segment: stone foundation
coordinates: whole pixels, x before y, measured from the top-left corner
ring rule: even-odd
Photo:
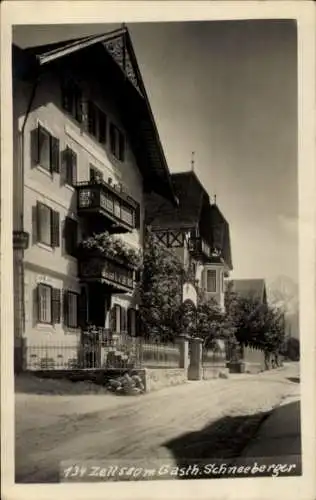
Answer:
[[[146,392],[149,392],[161,389],[161,388],[166,387],[182,384],[187,382],[187,370],[180,368],[154,369],[150,369],[146,368],[143,370],[139,370],[139,372],[144,371],[144,376],[145,388]]]

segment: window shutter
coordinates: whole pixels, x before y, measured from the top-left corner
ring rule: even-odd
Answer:
[[[76,220],[69,218],[71,217],[66,217],[65,222],[64,234],[65,236],[65,247],[67,254],[74,256],[76,251],[77,243],[78,237],[77,239],[78,224]]]
[[[96,134],[96,108],[94,104],[90,101],[89,100],[87,104],[88,120],[88,129],[89,133],[95,136]]]
[[[62,83],[61,93],[62,91],[62,106],[66,111],[71,112],[73,105],[73,101],[70,86],[70,82],[66,80],[66,77]]]
[[[51,243],[52,247],[59,247],[60,243],[60,221],[59,212],[55,211],[52,210],[51,215]]]
[[[135,328],[136,332],[136,336],[141,336],[142,330],[142,322],[140,312],[141,311],[137,310],[135,312],[135,319],[136,323]]]
[[[83,329],[86,325],[87,321],[87,296],[86,289],[83,287],[80,294],[78,298],[78,310],[77,308],[78,314],[78,326],[82,327]]]
[[[73,187],[76,184],[77,180],[77,155],[73,150],[72,153],[72,179],[71,179]]]
[[[75,102],[75,117],[79,123],[83,123],[85,121],[84,125],[86,128],[87,107],[87,103],[83,100],[82,93],[78,86],[74,84]]]
[[[115,128],[113,124],[111,122],[110,127],[110,149],[112,154],[115,155],[116,148],[115,145],[116,141],[115,134]]]
[[[116,333],[116,306],[114,306],[111,308],[110,315],[110,330],[111,328],[112,333]]]
[[[130,307],[127,311],[127,332],[130,336],[132,332],[132,311]]]
[[[36,127],[36,129],[32,130],[30,134],[31,148],[31,166],[34,167],[38,165],[39,163],[39,127]]]
[[[125,159],[125,137],[123,133],[119,132],[118,134],[119,148],[119,159],[120,161],[124,161]]]
[[[127,310],[123,307],[121,307],[120,310],[120,328],[121,332],[126,332],[127,330]]]
[[[66,290],[64,290],[63,295],[63,322],[66,327],[70,326],[69,325],[69,308],[68,291]]]
[[[36,239],[37,241],[41,241],[41,203],[39,202],[37,202],[36,207],[36,234],[37,238]]]
[[[34,291],[34,297],[33,295],[34,305],[34,314],[35,318],[34,318],[36,322],[40,322],[41,318],[40,303],[41,285],[39,284]]]
[[[135,227],[136,229],[140,229],[140,204],[137,204],[137,206],[135,210],[135,216],[134,214],[135,220]]]
[[[52,290],[52,322],[53,324],[60,323],[61,315],[61,293],[60,289],[54,288]]]
[[[107,118],[105,114],[101,111],[99,111],[98,124],[98,134],[99,142],[103,144],[106,144],[107,134]]]
[[[50,145],[51,151],[50,149],[51,159],[51,170],[56,173],[60,173],[60,152],[59,139],[55,138],[56,137],[51,136],[50,141]]]

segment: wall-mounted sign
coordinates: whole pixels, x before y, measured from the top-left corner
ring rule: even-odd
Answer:
[[[19,249],[24,250],[28,248],[29,244],[29,233],[22,231],[13,231],[13,248],[15,249]]]

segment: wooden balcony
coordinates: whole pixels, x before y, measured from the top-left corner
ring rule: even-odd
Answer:
[[[88,216],[100,219],[108,231],[119,233],[131,232],[136,226],[138,203],[122,189],[117,188],[103,180],[87,181],[76,183],[77,195],[77,210],[79,216]]]
[[[87,283],[101,283],[108,287],[115,293],[121,293],[133,291],[135,286],[134,275],[135,272],[133,268],[129,267],[125,264],[103,256],[91,256],[91,258],[82,260],[79,261],[79,276],[81,281]]]
[[[189,241],[188,247],[190,254],[194,257],[198,259],[207,260],[205,259],[210,259],[211,255],[211,249],[209,245],[201,238],[197,237],[198,238],[190,238]]]

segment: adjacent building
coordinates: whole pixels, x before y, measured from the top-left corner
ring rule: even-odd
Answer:
[[[173,188],[179,203],[176,208],[167,200],[158,195],[152,195],[146,204],[146,223],[157,236],[162,243],[175,252],[185,267],[194,277],[196,287],[202,296],[207,299],[215,299],[223,310],[224,309],[225,279],[229,277],[230,272],[233,268],[232,263],[229,224],[221,212],[216,202],[212,202],[209,195],[194,171],[171,174]]]
[[[123,28],[107,34],[26,49],[13,46],[13,72],[14,214],[13,223],[15,312],[15,344],[17,351],[24,337],[29,344],[55,345],[80,341],[82,325],[91,324],[118,332],[127,330],[133,335],[137,327],[137,273],[135,269],[135,255],[143,248],[145,200],[154,193],[172,207],[177,205],[174,189],[128,31]]]

